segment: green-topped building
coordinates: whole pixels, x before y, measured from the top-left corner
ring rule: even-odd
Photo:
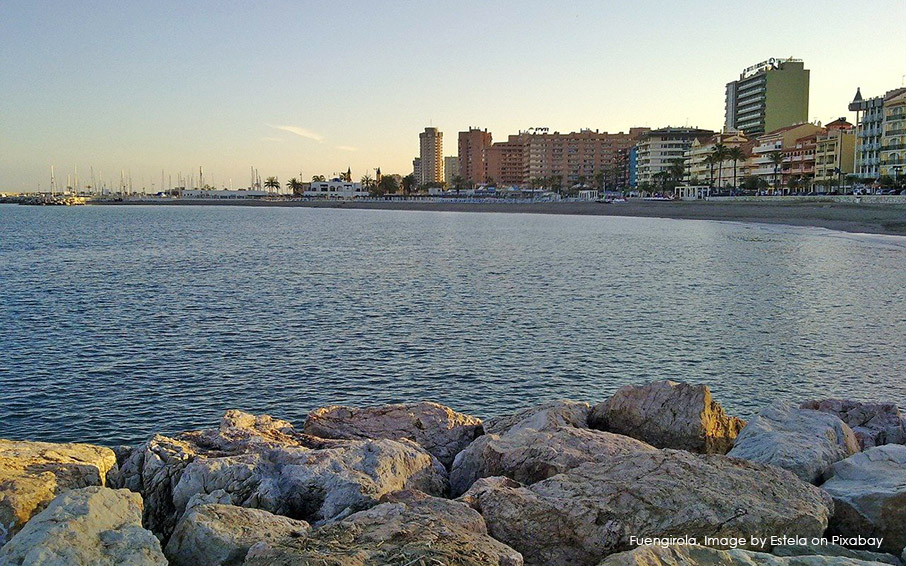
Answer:
[[[803,60],[790,58],[786,59],[773,58],[747,68],[740,75],[739,80],[728,83],[726,89],[725,130],[742,130],[750,138],[784,127],[808,121],[808,107],[810,71],[804,68]]]

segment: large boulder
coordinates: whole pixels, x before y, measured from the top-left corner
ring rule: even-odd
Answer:
[[[617,455],[601,463],[588,463],[527,487],[506,478],[487,478],[479,480],[460,498],[482,514],[493,537],[521,552],[529,565],[567,564],[591,566],[608,554],[629,549],[635,544],[632,537],[688,536],[699,538],[743,537],[748,544],[752,536],[821,536],[826,527],[832,503],[828,495],[781,469],[715,455],[697,455],[685,451],[659,450]]]
[[[288,447],[264,452],[217,458],[197,458],[185,468],[171,495],[177,516],[185,509],[190,497],[221,489],[228,494],[233,505],[262,509],[274,513],[315,522],[339,518],[375,505],[382,495],[405,489],[417,489],[429,494],[443,496],[448,490],[446,471],[436,459],[408,440],[348,441],[344,446],[321,450],[311,450],[299,447]]]
[[[608,400],[595,406],[589,417],[589,425],[593,428],[634,437],[659,448],[681,449],[701,453],[712,453],[725,454],[733,445],[735,439],[745,424],[741,419],[727,416],[721,406],[713,400],[709,388],[704,385],[694,385],[666,380],[654,382],[643,386],[623,386]]]
[[[165,549],[165,553],[170,562],[170,566],[241,566],[250,547],[259,542],[279,540],[306,536],[310,529],[308,523],[269,513],[265,511],[220,504],[200,504],[187,511],[177,525]]]
[[[448,467],[452,464],[454,457],[482,432],[482,423],[480,419],[454,411],[448,407],[433,402],[421,402],[404,404],[394,404],[376,407],[356,408],[341,406],[331,406],[317,409],[309,414],[303,428],[304,432],[321,438],[355,440],[373,439],[410,440],[418,444]]]
[[[863,450],[872,447],[891,443],[902,444],[906,443],[906,421],[895,403],[863,403],[851,400],[831,399],[826,399],[805,402],[800,408],[820,411],[832,414],[838,417],[852,429]]]
[[[833,466],[833,476],[820,487],[833,497],[834,513],[829,526],[829,533],[845,537],[883,537],[881,551],[897,554],[906,546],[906,446],[890,444],[872,448],[837,463]]]
[[[899,558],[891,554],[866,550],[853,549],[833,544],[824,544],[820,545],[810,543],[801,545],[787,545],[774,547],[772,554],[783,557],[805,556],[841,557],[887,564],[894,566],[903,566]]]
[[[579,428],[588,428],[588,417],[592,407],[588,403],[566,400],[559,400],[545,403],[541,405],[524,409],[513,414],[487,419],[483,425],[485,434],[503,434],[522,429],[544,430],[550,428],[567,426]]]
[[[121,463],[118,485],[141,493],[145,501],[144,524],[166,542],[192,497],[220,490],[225,491],[224,502],[286,515],[294,519],[319,520],[342,516],[374,504],[381,495],[403,488],[422,489],[429,493],[443,494],[447,487],[446,471],[435,458],[411,442],[386,440],[356,441],[322,439],[295,431],[289,422],[230,410],[222,420],[218,429],[182,433],[172,438],[158,435],[133,449]]]
[[[502,435],[487,434],[479,438],[458,455],[450,472],[451,492],[454,497],[464,493],[479,478],[495,476],[505,476],[524,484],[532,484],[573,468],[587,462],[604,461],[614,455],[656,450],[647,444],[629,437],[595,430],[576,428],[569,426],[551,426],[539,431],[529,428],[515,428]]]
[[[0,549],[0,563],[4,566],[117,566],[127,564],[131,566],[166,566],[167,562],[154,535],[141,527],[142,503],[140,495],[124,490],[114,490],[102,487],[89,487],[68,491],[58,496],[41,512],[32,518],[13,539]]]
[[[422,493],[406,491],[386,497],[384,502],[368,510],[356,513],[339,522],[331,523],[312,532],[310,536],[255,544],[248,553],[244,566],[294,566],[301,565],[348,566],[429,565],[484,566],[520,566],[524,563],[519,553],[489,536],[485,523],[479,514],[462,503],[430,497]]]
[[[654,546],[649,544],[629,551],[611,555],[598,566],[883,566],[881,562],[867,561],[849,557],[812,555],[802,556],[787,556],[783,557],[740,549],[724,550],[695,545]]]
[[[0,547],[16,534],[31,517],[39,512],[58,494],[64,491],[84,487],[105,485],[107,475],[116,469],[116,458],[114,452],[107,448],[84,444],[59,444],[39,442],[15,441],[0,439]]]
[[[748,423],[736,440],[735,445],[727,456],[745,459],[750,461],[777,466],[791,471],[804,481],[819,484],[825,479],[831,466],[836,462],[860,451],[859,445],[851,429],[836,416],[818,411],[802,409],[782,403],[774,403],[764,409]]]

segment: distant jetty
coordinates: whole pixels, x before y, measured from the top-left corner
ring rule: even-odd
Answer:
[[[435,403],[419,402],[360,408],[329,405],[311,412],[301,428],[271,416],[229,410],[216,428],[153,437],[134,447],[115,447],[0,440],[0,564],[135,565],[396,565],[536,566],[781,565],[901,565],[906,537],[906,422],[896,404],[827,399],[766,406],[748,423],[726,414],[705,385],[660,381],[622,388],[604,402],[555,401],[484,421]]]

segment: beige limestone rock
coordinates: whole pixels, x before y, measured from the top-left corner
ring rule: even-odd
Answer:
[[[66,490],[90,486],[105,485],[107,474],[116,468],[116,458],[114,452],[107,448],[84,444],[59,444],[39,442],[16,441],[0,439],[0,546],[16,534],[33,515],[39,512],[58,494]]]
[[[0,565],[9,566],[166,566],[167,562],[154,535],[141,527],[142,502],[139,495],[125,490],[114,490],[102,487],[88,487],[68,491],[56,497],[43,511],[32,518],[13,539],[0,549]]]
[[[851,429],[836,416],[818,411],[803,409],[781,403],[775,403],[765,408],[747,424],[736,440],[734,448],[729,452],[728,456],[780,467],[791,471],[804,481],[819,484],[824,480],[833,464],[859,451],[859,445]]]
[[[275,541],[306,536],[310,529],[308,523],[269,513],[265,511],[220,504],[200,504],[187,511],[177,525],[165,549],[165,553],[170,562],[170,566],[241,566],[250,547],[261,541]]]
[[[834,464],[832,477],[820,487],[832,496],[834,503],[834,512],[828,529],[829,533],[847,537],[859,536],[868,537],[883,537],[882,551],[897,554],[906,544],[906,445],[889,444],[869,449]]]
[[[588,463],[527,487],[505,478],[480,479],[460,499],[482,513],[492,536],[522,553],[528,565],[568,564],[593,565],[609,554],[631,548],[630,537],[659,536],[727,537],[776,536],[821,536],[826,527],[832,503],[828,495],[781,469],[715,455],[697,455],[685,451],[659,450],[617,455],[601,463]]]
[[[248,553],[244,566],[387,566],[391,565],[522,566],[523,560],[519,553],[488,536],[484,521],[479,514],[462,503],[431,497],[419,492],[405,491],[384,498],[384,502],[368,510],[356,513],[339,522],[331,523],[311,532],[309,537],[262,543],[253,546]]]
[[[503,434],[521,429],[544,430],[550,428],[567,426],[579,428],[588,428],[588,417],[592,407],[588,403],[565,400],[559,400],[546,403],[539,406],[527,408],[510,415],[492,418],[485,421],[483,425],[485,434]]]
[[[739,549],[723,550],[692,545],[662,547],[658,546],[644,546],[628,551],[612,555],[601,562],[599,566],[880,566],[884,563],[839,556],[826,556],[816,555],[783,557]]]
[[[631,436],[659,448],[681,449],[701,453],[727,454],[745,422],[737,418],[727,416],[721,406],[713,400],[709,388],[704,385],[693,385],[666,380],[649,383],[643,386],[626,386],[621,388],[608,400],[594,407],[589,417],[589,425],[593,428]]]
[[[351,513],[375,504],[381,495],[398,489],[413,488],[440,495],[447,490],[446,469],[423,449],[408,441],[377,440],[361,441],[323,439],[295,431],[289,423],[268,417],[230,411],[217,429],[183,433],[171,438],[158,435],[134,449],[122,462],[118,484],[141,493],[145,501],[144,524],[166,542],[192,497],[223,489],[223,500],[238,506],[257,508],[303,520],[322,520]]]
[[[902,444],[906,443],[906,421],[895,403],[863,403],[855,401],[839,399],[824,399],[803,403],[800,408],[815,410],[832,414],[838,417],[852,429],[863,450],[869,448],[890,443]]]
[[[630,437],[589,429],[576,428],[569,426],[549,426],[540,431],[529,428],[514,428],[502,435],[487,434],[479,438],[457,456],[450,474],[451,492],[454,497],[463,493],[480,477],[505,476],[525,484],[531,484],[543,480],[587,462],[602,461],[615,455],[643,451],[654,451],[653,447]]]
[[[453,458],[482,432],[482,423],[480,419],[457,412],[448,407],[432,402],[383,405],[378,407],[355,408],[340,406],[323,407],[311,412],[303,427],[304,432],[322,438],[356,440],[373,439],[410,440],[418,444],[448,467],[452,464]]]

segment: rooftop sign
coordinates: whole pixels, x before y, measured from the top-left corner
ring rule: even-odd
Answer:
[[[791,58],[785,59],[771,58],[767,60],[746,68],[742,71],[740,78],[744,79],[763,71],[781,68],[782,64],[787,62],[802,61],[797,59]]]

